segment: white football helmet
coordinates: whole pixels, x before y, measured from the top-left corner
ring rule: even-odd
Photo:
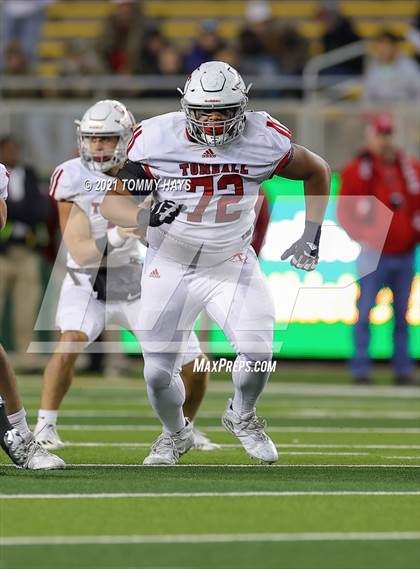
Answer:
[[[182,95],[181,105],[186,117],[188,134],[193,140],[203,145],[214,146],[225,144],[237,138],[243,131],[245,124],[245,110],[248,99],[248,94],[251,84],[247,88],[239,73],[227,63],[218,61],[212,61],[203,64],[193,71],[187,80],[183,91],[179,89]],[[219,112],[224,118],[219,118],[206,122],[206,116],[212,113]]]
[[[126,159],[127,147],[133,132],[135,125],[135,121],[133,115],[123,104],[116,100],[103,100],[96,103],[86,111],[81,121],[75,121],[77,125],[77,138],[79,153],[81,158],[90,169],[96,171],[106,172],[117,166],[122,165]],[[89,138],[98,137],[105,137],[118,136],[118,141],[112,154],[100,156],[93,155],[90,149]]]

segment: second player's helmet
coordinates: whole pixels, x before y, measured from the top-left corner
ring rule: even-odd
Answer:
[[[126,159],[127,147],[133,132],[135,125],[135,121],[133,116],[123,104],[116,100],[101,100],[96,103],[85,112],[81,121],[75,121],[77,125],[77,137],[79,153],[81,158],[90,169],[96,171],[106,172],[117,166],[122,165]],[[119,138],[112,152],[108,155],[101,157],[94,156],[91,150],[89,140],[94,137],[113,137],[115,136]]]
[[[248,93],[250,86],[246,87],[241,75],[232,67],[226,63],[218,61],[211,61],[201,65],[188,77],[184,90],[179,90],[182,94],[181,104],[186,116],[188,133],[193,140],[203,145],[214,146],[225,144],[237,138],[243,131],[245,124],[245,109],[248,99]],[[224,118],[219,118],[209,121],[204,118],[215,112],[219,113]]]

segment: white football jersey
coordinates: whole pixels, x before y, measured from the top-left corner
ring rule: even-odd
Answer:
[[[50,194],[56,201],[69,201],[74,203],[84,211],[89,220],[92,239],[97,239],[105,236],[107,230],[113,227],[100,213],[100,206],[108,190],[112,189],[115,178],[99,172],[94,172],[87,168],[79,157],[67,161],[58,166],[52,175],[50,183]],[[131,263],[138,263],[141,258],[141,246],[138,240],[129,238],[122,247],[114,249],[107,257],[107,267],[119,267]],[[88,268],[97,266],[97,262],[81,267],[68,252],[67,259],[67,265],[72,268]]]
[[[8,186],[9,179],[9,175],[4,165],[0,163],[0,198],[5,199],[7,198],[8,194],[7,190]]]
[[[179,204],[184,204],[184,208],[173,223],[148,229],[148,241],[152,247],[160,248],[163,240],[175,243],[169,254],[184,262],[178,249],[187,248],[217,262],[247,248],[251,240],[255,218],[255,207],[261,183],[274,175],[291,157],[291,131],[265,112],[247,112],[245,128],[241,136],[230,143],[214,147],[208,147],[189,140],[184,112],[172,112],[143,121],[135,130],[128,148],[128,157],[130,161],[142,163],[147,173],[157,179],[155,193],[157,201],[172,200]]]

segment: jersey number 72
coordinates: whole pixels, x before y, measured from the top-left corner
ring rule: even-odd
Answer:
[[[234,186],[234,194],[220,196],[217,202],[215,221],[217,223],[231,222],[240,218],[241,211],[227,212],[227,205],[236,204],[242,199],[243,193],[243,182],[242,177],[238,174],[224,174],[218,180],[216,186],[216,191],[219,192],[226,190],[230,186]],[[205,176],[203,177],[190,179],[191,184],[188,191],[192,192],[196,192],[197,188],[203,188],[203,194],[194,210],[187,214],[187,220],[191,222],[201,222],[205,209],[214,195],[214,176]]]

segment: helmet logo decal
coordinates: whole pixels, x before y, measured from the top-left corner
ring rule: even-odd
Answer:
[[[211,76],[210,74],[204,73],[200,80],[201,86],[204,92],[218,92],[223,91],[226,82],[226,78],[220,70],[219,74]]]

